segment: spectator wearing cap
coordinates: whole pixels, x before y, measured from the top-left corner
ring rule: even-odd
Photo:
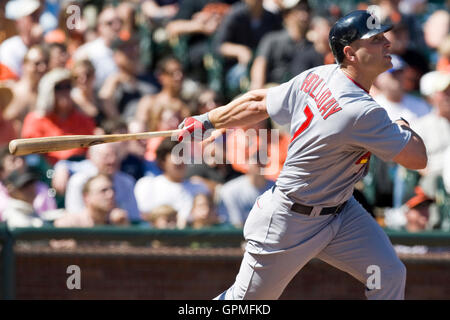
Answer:
[[[26,163],[24,158],[22,157],[11,155],[7,147],[0,148],[0,180],[4,181],[11,173],[15,171],[21,174],[28,172],[30,172],[30,170]],[[36,189],[36,196],[34,197],[33,204],[34,211],[39,215],[43,215],[47,211],[56,209],[56,203],[55,198],[50,195],[48,185],[41,181],[37,181],[35,185]],[[0,219],[10,196],[8,190],[2,182],[0,182]]]
[[[27,52],[30,47],[41,42],[43,34],[43,30],[39,23],[39,18],[42,10],[40,0],[10,0],[6,5],[6,17],[15,21],[18,35],[12,37],[7,39],[0,44],[0,80],[13,79],[19,79],[22,75],[22,66],[23,60]]]
[[[75,213],[71,212],[66,213],[64,216],[55,221],[54,225],[57,227],[92,227],[98,225],[128,225],[129,221],[127,212],[116,205],[114,183],[110,176],[103,174],[99,174],[88,179],[85,183],[82,189],[82,192],[84,207],[81,211]]]
[[[88,161],[84,161],[83,169],[71,175],[68,181],[65,196],[65,207],[68,212],[73,213],[81,212],[85,206],[83,199],[83,187],[88,179],[98,174],[102,174],[106,175],[112,179],[115,192],[115,201],[117,206],[127,212],[129,221],[134,222],[139,222],[141,218],[133,192],[135,185],[135,181],[133,177],[119,170],[121,159],[119,155],[119,148],[123,146],[119,143],[110,143],[106,144],[102,144],[91,147],[88,152]]]
[[[296,54],[299,54],[305,60],[304,54],[308,49],[313,47],[312,43],[306,39],[306,34],[308,30],[310,22],[310,8],[307,1],[303,0],[298,0],[294,1],[283,1],[290,4],[283,7],[283,22],[284,28],[279,31],[274,31],[267,34],[262,38],[258,46],[255,59],[251,69],[251,89],[260,89],[267,83],[282,83],[287,81],[297,74],[307,69],[323,64],[323,60],[311,65],[306,66],[301,70],[296,70],[294,75],[291,64]]]
[[[110,118],[114,117],[121,116],[125,119],[134,119],[138,102],[143,96],[148,95],[155,94],[158,90],[156,86],[145,80],[145,75],[142,74],[142,68],[139,64],[140,59],[139,52],[139,41],[135,36],[127,40],[123,40],[119,38],[115,39],[111,45],[114,60],[119,70],[107,78],[99,92],[99,96],[103,101],[105,106],[105,110]]]
[[[26,116],[22,130],[22,138],[31,138],[62,135],[86,135],[93,134],[95,126],[94,121],[77,110],[70,94],[72,87],[70,70],[57,68],[47,73],[41,80],[39,84],[36,110],[31,112]],[[67,159],[73,156],[84,156],[86,150],[82,148],[78,148],[69,150],[50,152],[46,155],[48,160],[51,164],[55,164],[57,160]]]
[[[409,122],[414,130],[418,121],[431,111],[431,108],[425,100],[405,92],[402,84],[405,74],[406,63],[400,56],[392,55],[392,61],[393,67],[389,70],[379,75],[374,85],[380,90],[374,98],[380,106],[384,108],[392,121],[402,118]],[[396,208],[401,207],[404,202],[413,192],[407,182],[404,178],[406,169],[394,163],[387,163],[382,161],[373,156],[371,169],[375,176],[373,182],[379,195],[377,201],[382,201],[376,205],[392,206]],[[382,199],[386,198],[386,204],[384,204]]]
[[[36,196],[36,183],[38,179],[37,175],[29,171],[22,172],[15,170],[8,175],[4,181],[9,195],[9,198],[3,213],[3,220],[7,222],[8,227],[40,227],[44,225],[44,221],[36,212],[33,207],[33,202]]]
[[[444,155],[446,151],[450,146],[450,73],[435,72],[427,76],[427,81],[422,83],[427,85],[427,91],[430,100],[433,107],[433,111],[418,121],[415,130],[422,138],[427,149],[428,163],[426,168],[420,172],[421,176],[420,183],[424,190],[429,196],[434,197],[436,188],[436,179],[443,174],[444,167],[448,166],[448,161],[446,164]]]
[[[23,73],[21,78],[11,86],[13,94],[13,98],[4,111],[3,115],[7,120],[14,121],[16,126],[19,130],[27,113],[35,108],[37,100],[39,82],[47,71],[48,67],[49,56],[47,51],[42,45],[34,45],[29,49],[24,58],[23,65]]]
[[[423,191],[420,187],[416,187],[416,194],[410,199],[406,203],[407,210],[405,214],[406,218],[406,222],[405,229],[410,232],[419,232],[428,229],[429,222],[430,216],[430,206],[433,202],[433,199],[429,198]]]
[[[103,84],[107,77],[117,72],[117,66],[114,60],[111,46],[114,40],[119,36],[122,26],[122,22],[117,12],[117,9],[111,6],[106,6],[100,13],[98,17],[98,24],[97,26],[98,38],[79,47],[75,52],[73,56],[74,61],[89,59],[94,66],[96,74],[95,75],[95,87],[99,90]]]
[[[375,96],[375,99],[379,105],[385,108],[390,118],[394,121],[400,118],[406,119],[410,124],[412,128],[415,128],[415,124],[419,118],[423,117],[431,111],[430,107],[423,98],[416,97],[405,92],[402,85],[402,81],[406,64],[399,56],[392,55],[392,61],[393,67],[389,70],[379,75],[376,81],[376,86],[380,89],[380,93]]]

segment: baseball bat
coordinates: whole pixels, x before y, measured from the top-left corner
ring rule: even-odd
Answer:
[[[35,153],[44,153],[54,151],[58,151],[77,148],[87,148],[99,144],[124,141],[145,139],[157,137],[167,137],[180,133],[181,129],[176,130],[148,132],[128,134],[87,135],[77,135],[57,136],[36,138],[20,139],[16,139],[9,142],[9,149],[10,153],[17,156]]]

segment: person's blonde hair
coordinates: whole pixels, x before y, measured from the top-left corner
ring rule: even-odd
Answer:
[[[71,80],[71,73],[69,70],[62,68],[55,68],[44,75],[41,79],[39,83],[38,89],[38,93],[36,105],[36,114],[41,117],[43,117],[49,113],[53,111],[55,104],[55,85],[65,80]]]

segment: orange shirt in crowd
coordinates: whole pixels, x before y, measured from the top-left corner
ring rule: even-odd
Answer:
[[[243,130],[235,130],[226,137],[226,154],[227,160],[232,166],[234,170],[244,173],[247,173],[248,169],[248,163],[250,156],[256,152],[260,147],[263,151],[265,147],[261,145],[262,139],[255,135],[247,136]],[[275,181],[280,173],[287,156],[288,147],[290,142],[290,136],[280,132],[278,141],[268,141],[267,152],[261,151],[261,155],[266,155],[271,160],[264,166],[265,178],[269,180]],[[245,162],[241,161],[245,158]]]
[[[53,113],[51,113],[43,117],[38,117],[35,112],[29,112],[25,118],[22,130],[22,138],[31,138],[64,135],[89,135],[94,133],[95,125],[94,121],[90,118],[82,114],[78,111],[74,110],[68,117],[64,119]],[[51,164],[55,164],[59,160],[67,159],[72,156],[85,154],[86,150],[85,148],[79,148],[75,149],[72,149],[47,153],[47,158]]]

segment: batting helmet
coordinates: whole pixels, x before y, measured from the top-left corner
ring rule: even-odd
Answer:
[[[329,33],[329,45],[338,64],[342,63],[344,57],[343,48],[348,45],[349,45],[354,41],[360,39],[366,39],[378,34],[386,32],[392,29],[393,25],[381,25],[377,17],[364,10],[358,10],[352,12],[341,18],[334,24]]]

